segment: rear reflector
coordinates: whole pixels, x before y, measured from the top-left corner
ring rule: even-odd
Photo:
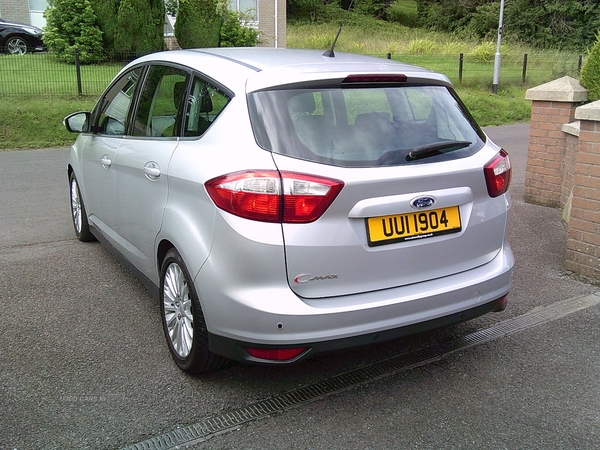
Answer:
[[[292,172],[281,172],[269,170],[263,171],[246,171],[233,173],[212,179],[205,184],[208,194],[218,207],[237,216],[258,221],[278,223],[308,223],[317,220],[327,209],[339,193],[344,185],[343,181]]]
[[[502,149],[495,157],[484,166],[484,171],[488,192],[491,197],[497,197],[507,192],[510,184],[512,170],[508,153]]]
[[[292,359],[304,352],[306,348],[273,349],[257,348],[250,348],[245,348],[245,349],[249,355],[256,358],[265,360],[278,361],[287,361]]]

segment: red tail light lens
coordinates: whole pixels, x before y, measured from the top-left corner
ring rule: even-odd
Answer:
[[[484,171],[488,192],[491,197],[497,197],[507,192],[510,184],[512,170],[508,153],[502,149],[493,159],[484,166]]]
[[[277,361],[285,361],[290,360],[296,357],[302,353],[307,349],[303,348],[275,349],[253,348],[245,348],[249,355],[253,357],[266,360]]]
[[[244,171],[226,175],[210,180],[205,184],[208,194],[218,207],[237,216],[258,221],[280,223],[308,223],[317,220],[327,209],[339,193],[344,185],[343,181],[292,172],[264,171]]]

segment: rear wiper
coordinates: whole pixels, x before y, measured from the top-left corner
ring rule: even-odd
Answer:
[[[407,162],[426,158],[439,155],[467,147],[473,143],[466,141],[440,141],[438,142],[430,143],[414,148],[406,157]]]

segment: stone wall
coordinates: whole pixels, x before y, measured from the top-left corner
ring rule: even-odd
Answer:
[[[582,105],[587,99],[587,91],[573,78],[565,77],[527,91],[526,98],[532,101],[532,110],[525,185],[525,200],[529,202],[563,209],[563,219],[568,225],[567,249],[565,259],[565,268],[588,279],[600,282],[600,101]]]

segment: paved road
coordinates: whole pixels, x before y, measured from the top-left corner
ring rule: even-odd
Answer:
[[[70,223],[65,165],[67,149],[55,149],[0,153],[0,440],[0,449],[122,448],[160,435],[172,436],[174,431],[264,400],[344,377],[345,372],[381,366],[381,361],[419,353],[417,349],[433,345],[452,347],[453,343],[493,329],[497,324],[528,323],[526,313],[536,314],[569,298],[597,299],[598,288],[576,281],[563,270],[565,228],[560,221],[560,211],[523,203],[523,194],[527,125],[486,128],[491,137],[510,152],[514,167],[511,239],[517,262],[508,309],[453,328],[364,349],[323,356],[300,365],[282,369],[234,365],[213,374],[195,378],[184,375],[172,364],[162,333],[158,307],[140,283],[97,243],[84,244],[75,240]],[[331,395],[320,395],[257,421],[252,421],[189,444],[189,448],[282,448],[342,449],[427,448],[600,448],[600,307],[597,303],[558,319],[553,315],[512,333],[501,332],[489,340],[444,354],[427,364],[408,370],[391,370],[341,388]]]

